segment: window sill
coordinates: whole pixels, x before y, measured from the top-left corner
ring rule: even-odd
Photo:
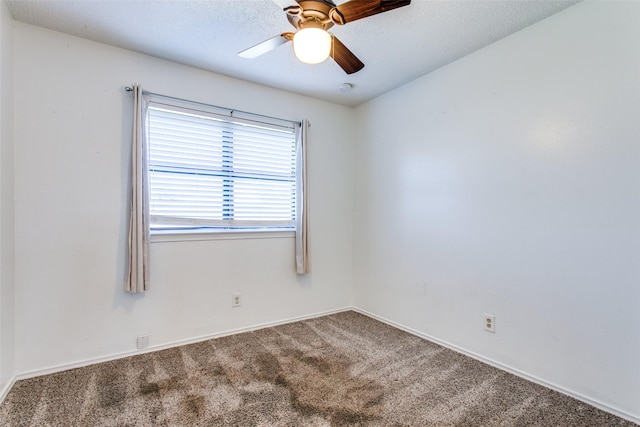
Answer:
[[[152,231],[150,238],[150,243],[163,242],[203,241],[218,240],[255,239],[288,238],[295,238],[295,231],[291,230],[273,230],[269,231],[261,230],[209,230],[205,231],[199,230],[188,231],[184,230],[167,230],[163,231]]]

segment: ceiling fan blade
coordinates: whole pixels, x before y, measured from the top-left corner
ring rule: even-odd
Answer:
[[[291,40],[293,36],[293,33],[287,32],[280,35],[275,36],[254,46],[244,50],[238,53],[239,56],[246,58],[255,58],[274,49],[283,44]]]
[[[333,22],[340,25],[370,16],[405,6],[410,4],[412,0],[352,0],[337,6],[331,10],[330,16]]]
[[[336,36],[332,36],[333,41],[333,45],[331,51],[331,55],[335,62],[348,74],[352,74],[360,70],[364,67],[364,63],[362,63]]]

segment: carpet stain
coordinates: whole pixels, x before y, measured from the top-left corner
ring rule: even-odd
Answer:
[[[104,385],[104,383],[100,389],[99,402],[103,408],[107,408],[119,406],[124,402],[126,395],[126,387],[122,384],[110,384]]]
[[[206,406],[206,401],[204,396],[196,394],[188,394],[183,400],[181,406],[182,411],[184,418],[193,420],[201,417],[204,415]]]
[[[384,391],[383,387],[374,380],[353,376],[350,372],[350,365],[346,359],[337,357],[306,355],[301,350],[289,350],[280,355],[280,364],[282,372],[280,382],[290,390],[292,398],[292,406],[306,416],[320,415],[330,421],[332,425],[356,425],[373,420],[381,416],[383,407]],[[334,350],[332,353],[340,354]]]
[[[147,395],[153,393],[158,393],[160,389],[159,385],[156,383],[142,383],[144,384],[140,384],[139,390],[142,395]]]
[[[283,385],[281,376],[282,374],[282,369],[277,357],[270,353],[260,353],[255,359],[256,374],[258,379],[280,385]]]
[[[99,403],[102,408],[109,408],[116,407],[122,404],[126,397],[126,382],[124,373],[116,370],[106,369],[99,369],[97,375],[99,395]]]
[[[142,395],[158,394],[161,393],[180,389],[182,387],[181,382],[182,382],[181,378],[177,377],[172,377],[170,378],[161,380],[153,382],[147,382],[146,380],[142,380],[139,387],[139,390]]]

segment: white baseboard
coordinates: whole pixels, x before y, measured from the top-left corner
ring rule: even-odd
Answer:
[[[0,389],[0,403],[2,403],[9,392],[17,380],[15,376],[13,376],[9,381],[8,383],[4,385],[5,386]]]
[[[143,350],[135,350],[118,353],[100,357],[87,359],[40,369],[19,373],[14,377],[14,381],[55,373],[86,366],[152,352],[200,342],[231,335],[258,330],[270,327],[292,323],[352,310],[352,307],[348,306],[343,308],[320,312],[312,314],[279,320],[225,331],[167,343],[161,345],[151,346]],[[0,404],[5,396],[1,395]]]
[[[372,318],[409,333],[475,359],[492,366],[532,382],[574,398],[607,412],[638,424],[640,424],[640,418],[614,407],[563,387],[549,382],[535,376],[475,353],[419,331],[377,315],[356,307],[352,307],[352,310],[364,315]]]

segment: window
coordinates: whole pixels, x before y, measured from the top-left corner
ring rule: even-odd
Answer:
[[[149,196],[151,231],[156,233],[169,230],[198,231],[270,230],[295,229],[296,201],[296,131],[293,123],[244,113],[240,114],[218,108],[150,96],[146,103],[145,133],[148,149]]]

